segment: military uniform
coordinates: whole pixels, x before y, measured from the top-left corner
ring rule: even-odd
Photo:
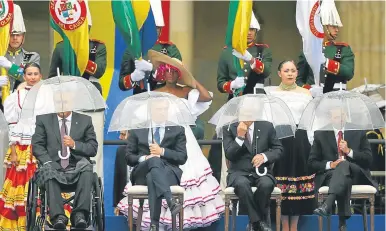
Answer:
[[[127,48],[124,53],[121,64],[120,73],[119,84],[119,88],[124,91],[133,89],[133,94],[137,94],[145,91],[144,85],[144,81],[135,82],[131,81],[131,77],[130,74],[134,72],[135,68],[134,62],[135,58],[131,55],[129,49]],[[175,44],[170,42],[158,41],[157,42],[152,49],[159,52],[163,53],[171,57],[176,58],[182,61],[182,58],[180,52]],[[158,83],[152,78],[150,78],[150,85],[151,91],[163,85]],[[143,58],[146,59],[146,57]]]
[[[354,60],[355,56],[349,45],[345,43],[331,42],[325,42],[323,48],[325,57],[329,59],[328,66],[321,68],[320,79],[322,83],[324,83],[323,93],[329,92],[335,89],[339,89],[339,85],[334,85],[341,82],[346,85],[347,81],[352,79],[354,75]],[[308,64],[303,53],[303,51],[299,57],[299,61],[297,65],[298,71],[298,75],[296,81],[297,85],[307,88],[315,84],[312,70]]]
[[[249,63],[244,62],[244,69],[245,77],[247,77],[246,85],[244,89],[243,94],[250,94],[254,93],[254,88],[256,84],[260,84],[263,86],[265,78],[269,76],[271,72],[272,56],[271,50],[268,45],[264,44],[251,43],[248,47],[248,51],[255,59],[255,67],[256,68],[252,69]],[[237,73],[236,69],[234,65],[234,57],[232,54],[232,49],[225,47],[221,54],[220,59],[218,66],[217,79],[217,87],[220,92],[229,94],[229,99],[233,98],[233,93],[230,86],[232,81],[237,77]]]
[[[10,88],[12,92],[16,89],[19,84],[24,81],[23,76],[23,68],[26,63],[34,62],[35,63],[39,64],[40,60],[40,55],[36,52],[29,52],[22,48],[14,52],[8,50],[5,56],[12,64],[11,68],[8,70],[8,74],[10,82]]]
[[[102,89],[99,80],[105,72],[107,64],[107,55],[106,48],[105,44],[101,41],[94,39],[90,39],[89,44],[89,50],[90,48],[89,56],[89,60],[85,71],[82,76],[84,78],[90,80],[97,89],[102,93]],[[63,46],[63,40],[56,45],[56,46],[53,52],[50,68],[49,74],[48,76],[49,78],[57,76],[57,68],[59,67],[61,73],[63,68],[62,69]]]

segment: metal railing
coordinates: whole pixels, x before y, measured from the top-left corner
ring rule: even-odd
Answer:
[[[198,144],[201,145],[220,145],[222,144],[222,140],[218,139],[220,140],[198,140]],[[127,141],[121,140],[104,140],[103,144],[106,145],[126,145],[127,143]],[[385,144],[385,140],[371,139],[368,140],[370,144]]]

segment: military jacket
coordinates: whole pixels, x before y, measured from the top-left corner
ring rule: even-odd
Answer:
[[[254,88],[257,83],[264,84],[264,80],[269,76],[271,72],[272,58],[272,54],[271,50],[268,45],[264,44],[259,44],[253,43],[248,46],[248,51],[255,59],[255,67],[256,68],[252,69],[249,63],[244,62],[244,76],[247,77],[246,86],[242,94],[248,94],[253,93]],[[219,91],[223,93],[227,93],[232,94],[230,87],[230,83],[237,77],[237,73],[236,69],[234,65],[234,59],[232,53],[232,48],[224,47],[223,51],[222,51],[218,65],[217,78],[217,86]]]
[[[354,61],[355,57],[353,52],[348,44],[344,43],[330,42],[326,42],[323,47],[323,51],[326,58],[329,59],[328,66],[322,65],[320,74],[320,78],[321,82],[325,84],[323,91],[324,93],[328,92],[333,91],[335,83],[346,83],[353,78],[354,74]],[[306,87],[307,85],[311,85],[315,84],[314,80],[314,76],[311,68],[307,62],[305,58],[303,51],[299,57],[299,61],[297,65],[298,71],[298,75],[296,81],[297,85]]]
[[[5,56],[12,64],[11,68],[8,71],[11,92],[16,89],[19,84],[24,81],[23,76],[23,72],[25,64],[33,62],[39,64],[40,64],[40,55],[36,52],[29,52],[22,48],[20,48],[20,49],[14,52],[8,51],[7,52]]]

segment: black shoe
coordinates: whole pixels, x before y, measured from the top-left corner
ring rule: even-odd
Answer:
[[[75,228],[80,229],[86,229],[87,227],[87,222],[84,215],[82,214],[84,213],[77,212],[79,213],[75,214],[74,222]]]
[[[323,203],[322,205],[314,210],[313,213],[320,216],[326,217],[330,216],[330,212],[326,203]]]
[[[156,225],[152,224],[149,231],[159,231],[159,227]]]
[[[59,215],[55,220],[55,222],[53,224],[53,229],[61,230],[65,230],[68,222],[68,220],[65,216]]]
[[[260,222],[257,222],[255,229],[257,231],[272,231],[270,227],[264,222],[262,221],[258,221]]]
[[[347,231],[347,229],[346,224],[340,224],[339,227],[339,231]]]
[[[246,228],[246,231],[254,231],[253,227],[251,223],[249,223]]]
[[[183,206],[182,204],[178,203],[177,203],[173,200],[171,203],[170,208],[169,206],[171,213],[171,215],[172,217],[179,213]]]

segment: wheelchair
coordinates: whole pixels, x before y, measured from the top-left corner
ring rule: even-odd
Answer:
[[[26,226],[28,231],[65,231],[69,229],[62,230],[54,229],[52,225],[47,221],[48,211],[49,210],[48,205],[47,196],[43,188],[38,188],[37,184],[35,183],[36,175],[29,181],[27,199],[27,206],[26,208],[27,222]],[[105,231],[105,218],[103,198],[103,187],[101,178],[94,171],[93,176],[93,186],[91,192],[91,203],[90,214],[88,218],[88,227],[85,229],[78,229],[71,226],[70,231]],[[63,204],[68,204],[72,207],[72,202],[74,198],[73,194],[71,197],[64,199],[63,197]],[[62,193],[70,193],[74,191],[62,191]],[[95,167],[95,160],[91,162]],[[40,214],[36,214],[38,209],[40,210]]]

